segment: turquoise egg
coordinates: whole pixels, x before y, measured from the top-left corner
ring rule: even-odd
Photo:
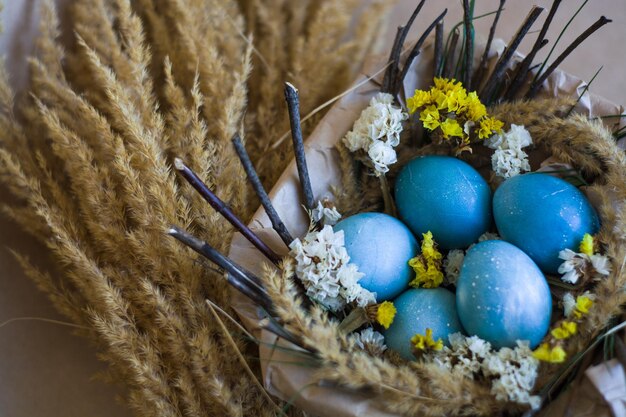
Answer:
[[[599,229],[599,221],[596,212],[582,192],[569,183],[559,178],[547,174],[532,173],[513,177],[502,183],[495,193],[493,201],[493,209],[496,226],[502,238],[526,252],[545,273],[557,274],[559,265],[563,262],[558,256],[561,250],[571,249],[577,252],[580,243],[585,233],[595,234]]]
[[[491,192],[487,183],[476,170],[466,163],[456,158],[444,156],[422,156],[414,159],[404,166],[398,175],[395,186],[395,199],[400,218],[406,223],[416,236],[431,231],[436,242],[443,250],[465,248],[474,242],[489,229],[491,222]]]
[[[419,253],[419,246],[411,232],[402,222],[391,216],[381,213],[360,213],[342,220],[333,227],[335,231],[343,230],[345,238],[345,247],[350,258],[350,262],[355,264],[360,272],[366,274],[358,281],[362,287],[377,294],[376,298],[378,302],[392,299],[406,289],[414,274],[412,268],[408,266],[408,261]]]
[[[459,317],[464,328],[469,335],[476,335],[498,347],[516,347],[516,340],[528,340],[532,348],[538,345],[549,330],[552,307],[552,302],[549,288],[544,276],[539,268],[523,251],[511,244],[500,240],[492,240],[478,243],[467,252],[457,281],[456,300]]]
[[[433,331],[432,336],[434,340],[442,339],[447,345],[449,334],[463,331],[457,313],[455,298],[454,294],[446,289],[440,287],[432,289],[416,288],[407,290],[394,300],[394,305],[397,310],[393,323],[384,333],[386,346],[397,352],[404,358],[408,360],[413,360],[411,338],[416,334],[425,335],[427,327]]]

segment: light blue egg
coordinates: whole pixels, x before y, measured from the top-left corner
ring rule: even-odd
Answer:
[[[395,199],[400,218],[406,223],[416,236],[431,231],[435,240],[443,250],[467,248],[489,229],[491,222],[491,192],[489,186],[477,171],[468,164],[456,158],[444,156],[422,156],[414,159],[404,166],[398,175],[395,186]]]
[[[552,307],[552,302],[549,288],[544,276],[539,268],[523,251],[511,244],[500,240],[492,240],[479,243],[467,251],[457,282],[456,300],[459,317],[464,328],[469,335],[476,335],[498,347],[516,347],[516,340],[528,340],[532,348],[538,345],[549,330]]]
[[[414,275],[412,268],[408,266],[408,261],[419,253],[419,246],[411,232],[402,222],[391,216],[381,213],[360,213],[342,220],[333,227],[335,231],[343,230],[345,238],[345,247],[350,258],[350,262],[355,264],[360,272],[366,274],[358,281],[362,287],[377,294],[376,298],[378,302],[392,299],[408,287],[408,284]]]
[[[502,238],[518,247],[528,254],[544,272],[555,274],[563,261],[558,257],[560,251],[567,248],[578,252],[579,245],[585,233],[595,234],[599,228],[599,221],[596,212],[582,192],[569,183],[559,178],[545,174],[532,173],[513,177],[502,183],[495,193],[493,203],[495,223]]]
[[[394,300],[394,305],[397,310],[393,323],[384,333],[386,346],[397,352],[404,358],[408,360],[413,360],[411,338],[416,334],[425,335],[427,327],[432,330],[434,340],[442,339],[448,345],[448,338],[450,334],[463,331],[457,313],[454,294],[446,289],[440,287],[432,289],[416,288],[407,290]]]

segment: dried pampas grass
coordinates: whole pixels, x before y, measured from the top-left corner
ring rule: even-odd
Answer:
[[[276,0],[227,1],[219,0],[76,0],[70,7],[72,43],[61,47],[57,16],[51,2],[44,3],[37,55],[31,61],[31,97],[15,104],[6,71],[0,74],[0,182],[15,198],[1,209],[46,246],[60,267],[54,274],[39,270],[24,256],[16,255],[26,271],[62,313],[75,323],[90,329],[87,333],[100,346],[100,356],[111,365],[113,378],[128,385],[128,403],[138,416],[271,415],[284,414],[246,373],[242,358],[249,362],[256,354],[232,323],[218,321],[204,302],[206,296],[229,312],[229,292],[222,275],[190,257],[188,250],[163,233],[172,224],[182,225],[224,252],[228,248],[232,228],[189,187],[178,180],[171,168],[174,156],[181,157],[244,220],[252,214],[245,177],[229,139],[244,127],[251,152],[267,185],[271,185],[287,162],[288,143],[268,152],[275,140],[289,128],[280,86],[286,79],[301,88],[303,114],[346,87],[379,30],[379,17],[389,6],[380,0],[354,18],[357,1],[325,0],[306,4]],[[359,29],[353,41],[343,42],[352,26]],[[224,328],[234,337],[225,339]],[[235,355],[232,344],[244,355]]]

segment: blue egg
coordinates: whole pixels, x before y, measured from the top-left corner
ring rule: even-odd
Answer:
[[[577,252],[580,243],[585,233],[595,234],[599,228],[599,221],[596,212],[582,192],[569,183],[559,178],[545,174],[533,173],[513,177],[503,182],[494,194],[493,207],[495,222],[501,237],[526,252],[544,272],[555,274],[563,261],[558,257],[560,251],[567,248]]]
[[[362,287],[377,294],[376,298],[378,302],[392,299],[406,289],[414,274],[412,268],[408,266],[408,261],[419,253],[419,246],[411,232],[402,222],[391,216],[381,213],[361,213],[349,217],[341,221],[334,226],[335,231],[343,230],[345,238],[345,247],[350,258],[350,262],[355,264],[364,275],[358,282]]]
[[[416,334],[425,335],[427,327],[432,330],[434,340],[442,339],[448,345],[448,338],[450,334],[463,331],[457,313],[454,293],[440,287],[432,289],[417,288],[408,290],[400,295],[394,302],[397,312],[392,324],[384,333],[386,346],[397,352],[404,358],[408,360],[413,360],[411,338]]]
[[[414,159],[404,166],[398,175],[395,186],[395,199],[400,218],[406,223],[416,236],[431,231],[435,240],[443,250],[467,248],[489,229],[491,222],[491,192],[487,183],[476,170],[466,163],[456,158],[444,156],[422,156]]]
[[[498,347],[515,347],[517,340],[528,340],[532,348],[538,345],[549,330],[552,307],[552,302],[549,288],[544,276],[539,268],[523,251],[511,244],[500,240],[492,240],[479,243],[467,251],[457,282],[456,300],[459,317],[463,326],[469,335],[476,335]]]

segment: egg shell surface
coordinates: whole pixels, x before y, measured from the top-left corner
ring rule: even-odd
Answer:
[[[430,155],[415,158],[404,166],[397,177],[395,185],[395,198],[399,216],[403,222],[407,224],[416,236],[431,231],[436,242],[444,250],[464,248],[477,241],[478,237],[488,230],[492,221],[491,192],[487,183],[477,171],[468,164],[456,158],[445,156]]]
[[[502,238],[525,251],[545,273],[554,274],[558,273],[558,268],[563,261],[559,256],[560,250],[569,249],[578,252],[579,245],[585,233],[595,234],[599,229],[599,220],[596,212],[584,194],[574,186],[566,181],[550,175],[538,173],[531,173],[512,177],[501,184],[494,194],[493,209],[496,226]]]
[[[415,238],[407,226],[394,217],[381,213],[360,213],[349,217],[339,222],[334,227],[334,231],[344,231],[345,247],[350,258],[350,262],[355,264],[364,275],[358,282],[363,288],[376,293],[377,302],[389,300],[395,297],[407,288],[409,283],[414,276],[412,268],[408,265],[408,261],[419,253],[420,249]]]
[[[460,320],[469,335],[476,335],[489,342],[497,348],[506,347],[516,347],[516,340],[528,340],[532,349],[536,347],[549,330],[552,307],[552,302],[549,287],[543,274],[533,261],[523,251],[511,244],[500,240],[492,240],[478,243],[467,252],[457,281],[456,302]]]
[[[448,338],[450,334],[463,331],[462,326],[457,314],[455,295],[447,289],[439,287],[431,289],[421,288],[413,288],[404,292],[393,301],[397,311],[396,315],[392,324],[384,333],[386,346],[397,352],[404,358],[408,360],[415,360],[412,351],[411,338],[416,334],[424,335],[429,327],[433,332],[432,336],[434,340],[442,339],[444,343],[448,345]]]

